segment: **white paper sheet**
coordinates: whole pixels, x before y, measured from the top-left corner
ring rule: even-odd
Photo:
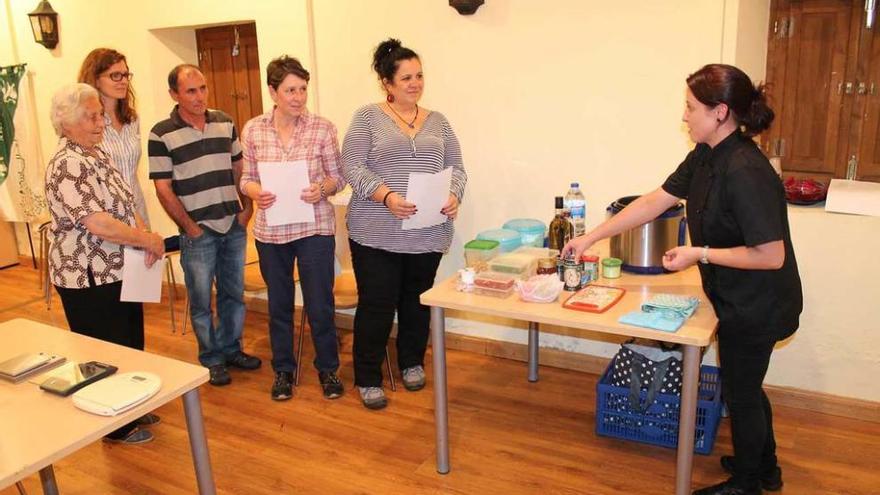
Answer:
[[[417,213],[402,221],[402,230],[408,230],[428,227],[441,224],[449,218],[440,211],[448,200],[450,192],[452,172],[452,167],[448,167],[436,174],[420,173],[410,173],[408,181],[406,200],[416,205]]]
[[[303,190],[310,186],[308,167],[306,160],[283,162],[257,162],[262,189],[276,194],[276,202],[265,211],[267,226],[283,225],[295,223],[315,223],[315,217],[314,206],[300,199]]]
[[[139,302],[158,303],[161,299],[161,287],[164,259],[157,260],[149,269],[145,265],[145,251],[128,247],[124,247],[123,277],[120,301],[127,302]]]
[[[832,212],[845,213],[876,216],[880,216],[880,184],[868,182],[851,180],[833,179],[830,183],[825,206],[825,211]]]

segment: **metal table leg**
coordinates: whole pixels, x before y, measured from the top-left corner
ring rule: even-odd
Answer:
[[[691,482],[694,442],[694,435],[701,355],[699,346],[683,345],[684,358],[683,381],[681,400],[676,470],[676,495],[687,495],[691,493]]]
[[[198,388],[185,393],[182,397],[193,460],[200,495],[216,495],[216,491],[205,433]]]
[[[528,343],[528,382],[538,382],[539,340],[539,330],[538,323],[534,322],[529,322]]]
[[[446,474],[450,472],[449,451],[447,377],[445,339],[445,322],[444,309],[439,307],[431,307],[431,330],[433,365],[433,375],[435,415],[436,465],[438,474]]]
[[[54,475],[53,466],[50,464],[39,471],[40,478],[44,495],[57,495],[59,493]]]

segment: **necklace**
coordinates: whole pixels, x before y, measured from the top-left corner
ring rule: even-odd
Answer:
[[[414,124],[418,116],[419,108],[416,104],[416,110],[415,115],[412,120],[408,122],[389,104],[387,104],[388,107],[400,121],[407,125],[410,129],[414,129]]]

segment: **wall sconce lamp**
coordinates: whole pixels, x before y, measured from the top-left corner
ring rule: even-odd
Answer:
[[[32,29],[34,38],[36,42],[41,44],[50,50],[55,48],[59,41],[59,33],[57,19],[58,15],[47,0],[42,0],[34,11],[28,14]]]
[[[449,5],[458,11],[459,14],[464,15],[473,15],[480,6],[484,4],[484,0],[449,0]]]

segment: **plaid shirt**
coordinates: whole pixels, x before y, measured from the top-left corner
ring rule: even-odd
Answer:
[[[260,182],[257,162],[273,162],[307,160],[309,177],[312,183],[319,183],[327,176],[336,180],[340,191],[345,185],[340,168],[340,156],[336,127],[328,120],[305,111],[299,119],[287,149],[283,146],[274,126],[274,109],[247,121],[242,133],[243,159],[244,163],[240,186],[242,190],[248,182]],[[267,226],[265,210],[257,209],[254,230],[255,239],[265,243],[280,244],[315,235],[335,235],[335,216],[333,205],[324,199],[315,204],[315,223],[298,223],[274,226]]]

